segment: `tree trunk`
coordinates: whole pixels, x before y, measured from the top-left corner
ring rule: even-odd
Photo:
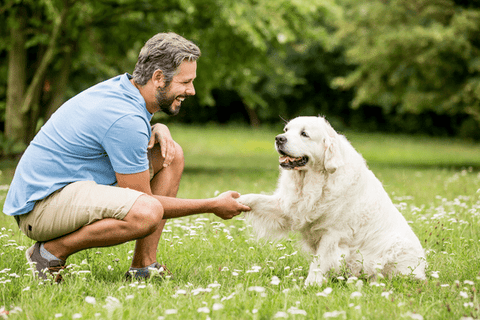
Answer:
[[[250,125],[255,128],[261,127],[260,126],[261,123],[257,113],[254,109],[249,107],[246,105],[245,104],[245,108],[249,118]]]
[[[75,45],[73,44],[68,46],[66,52],[63,56],[63,61],[61,69],[59,75],[54,79],[50,79],[52,86],[52,96],[46,110],[44,116],[46,122],[54,112],[64,103],[65,99],[65,93],[67,89],[68,79],[69,79],[72,67],[72,58],[74,50]]]
[[[60,14],[54,19],[52,32],[44,54],[43,54],[30,83],[27,88],[26,66],[27,60],[26,40],[25,33],[27,15],[23,8],[19,8],[11,19],[11,23],[10,36],[12,45],[9,52],[9,66],[7,88],[6,116],[5,117],[5,137],[9,140],[15,142],[21,142],[28,144],[35,133],[36,126],[40,112],[40,97],[44,79],[49,67],[55,56],[57,49],[57,41],[68,11],[68,3],[66,0]]]
[[[23,10],[18,10],[15,17],[11,17],[11,27],[10,31],[11,47],[8,56],[8,74],[6,107],[5,120],[5,137],[9,140],[15,142],[19,142],[24,140],[24,133],[23,129],[24,119],[21,109],[26,88],[26,72],[27,52],[25,44],[26,39],[25,35],[26,17]]]

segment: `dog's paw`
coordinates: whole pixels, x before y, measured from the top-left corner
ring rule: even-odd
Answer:
[[[306,280],[305,281],[305,286],[321,286],[327,282],[327,280],[320,271],[316,270],[310,270]]]
[[[240,203],[253,209],[253,208],[258,201],[258,195],[254,194],[245,194],[247,195],[242,195],[238,198],[236,200]]]

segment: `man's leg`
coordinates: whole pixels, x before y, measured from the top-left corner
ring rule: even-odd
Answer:
[[[163,208],[159,202],[154,198],[147,195],[141,195],[134,204],[123,220],[107,218],[94,222],[66,235],[44,243],[44,248],[59,259],[66,260],[70,255],[82,250],[90,248],[111,246],[146,237],[151,234],[157,232],[157,226],[161,223],[163,215]]]
[[[151,189],[153,194],[172,197],[176,197],[184,167],[184,158],[183,151],[177,143],[175,157],[171,164],[165,168],[163,166],[163,158],[160,149],[159,144],[156,144],[150,151],[150,159],[153,169],[153,173],[154,175],[151,181]],[[166,220],[162,220],[155,232],[143,238],[136,241],[135,251],[132,262],[132,268],[140,268],[148,266],[156,262],[156,257],[158,245]]]

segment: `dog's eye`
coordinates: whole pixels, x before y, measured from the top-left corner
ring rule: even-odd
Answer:
[[[301,136],[308,138],[309,138],[309,135],[304,131],[302,131],[301,134]]]

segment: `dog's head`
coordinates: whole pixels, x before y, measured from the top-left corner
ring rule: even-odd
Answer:
[[[278,135],[275,139],[275,146],[277,151],[280,155],[280,166],[284,169],[306,170],[311,169],[317,171],[321,171],[325,170],[329,173],[334,173],[338,168],[344,164],[342,155],[339,148],[339,136],[326,120],[322,117],[299,117],[292,120],[285,126],[283,134]]]

